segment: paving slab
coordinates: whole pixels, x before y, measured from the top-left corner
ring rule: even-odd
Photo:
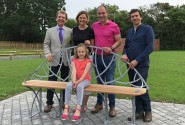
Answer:
[[[0,102],[0,125],[74,125],[74,123],[69,120],[65,121],[62,121],[60,117],[54,118],[55,117],[57,113],[59,108],[58,106],[58,102],[56,98],[54,98],[55,104],[54,102],[54,107],[50,113],[46,113],[42,112],[41,113],[31,118],[30,116],[33,98],[34,98],[34,94],[30,91],[28,91],[23,93],[7,99]],[[181,104],[168,103],[156,102],[152,102],[152,107],[153,119],[150,123],[146,123],[141,120],[136,120],[136,125],[185,125],[185,105]],[[131,125],[131,124],[128,120],[127,122],[127,117],[131,115],[131,100],[121,99],[116,99],[116,109],[117,113],[116,117],[112,118],[109,119],[109,121],[108,125]],[[79,124],[80,125],[103,125],[104,116],[104,112],[103,110],[96,114],[91,114],[90,109],[92,109],[94,106],[96,102],[96,97],[90,96],[89,99],[88,104],[88,108],[84,118]],[[42,101],[43,99],[42,110],[43,111],[45,105],[46,99],[46,94],[47,93],[43,92]],[[71,104],[71,108],[74,109],[75,107],[76,100],[74,95],[73,94]],[[33,113],[38,111],[39,107],[38,103],[37,102],[33,104]],[[72,110],[69,115],[71,117],[73,114]]]

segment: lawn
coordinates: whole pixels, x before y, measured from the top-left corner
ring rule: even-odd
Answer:
[[[168,102],[183,103],[185,104],[184,92],[185,88],[185,83],[184,85],[185,79],[185,51],[156,51],[151,54],[150,60],[151,58],[151,62],[148,80],[147,82],[150,87],[150,93],[152,101],[159,101]],[[28,75],[37,68],[40,63],[45,59],[26,59],[24,60],[12,60],[0,61],[0,100],[7,98],[25,91],[29,89],[26,88],[21,86],[21,84],[26,76]]]
[[[149,74],[148,83],[151,89],[150,93],[153,101],[164,101],[168,102],[185,103],[184,93],[185,89],[185,51],[157,51],[151,54],[151,64]]]
[[[35,70],[38,65],[42,62],[43,62],[43,59],[29,59],[25,60],[11,60],[13,61],[8,60],[4,61],[0,61],[0,95],[0,100],[4,99],[8,97],[10,97],[16,94],[18,94],[27,90],[26,88],[21,86],[21,84],[26,76],[28,75]]]

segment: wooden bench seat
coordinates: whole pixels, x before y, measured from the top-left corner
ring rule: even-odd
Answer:
[[[146,89],[144,88],[139,88],[129,87],[121,86],[105,85],[94,84],[90,84],[89,86],[84,89],[85,91],[92,92],[103,93],[114,94],[118,94],[134,96],[142,95],[142,94],[146,93]],[[62,89],[62,90],[66,88],[66,86],[67,82],[50,81],[38,80],[28,80],[30,81],[26,81],[22,83],[23,86],[30,87],[45,88]]]
[[[133,97],[132,102],[132,124],[134,125],[135,123],[135,96],[141,95],[145,93],[146,93],[146,88],[141,88],[129,87],[121,86],[105,85],[95,84],[91,84],[83,90],[90,92],[104,93],[106,97],[105,98],[105,112],[108,112],[107,99],[107,94],[115,94],[128,95]],[[64,90],[66,88],[67,82],[52,81],[36,80],[28,80],[23,82],[22,85],[29,88],[45,88],[50,88]],[[105,119],[104,124],[108,124],[108,113],[105,114]],[[60,114],[62,111],[61,104],[63,104],[62,99],[60,99],[59,105],[60,109],[59,110]],[[40,107],[40,112],[42,108],[41,104],[43,102],[41,101],[42,95],[41,96],[40,94],[40,99],[39,103]],[[34,92],[35,93],[35,97],[37,97],[37,94]],[[34,90],[32,89],[33,92]],[[80,121],[77,123],[78,124]],[[41,92],[39,93],[41,94]]]

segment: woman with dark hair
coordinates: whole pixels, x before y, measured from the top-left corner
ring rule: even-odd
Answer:
[[[94,38],[94,32],[92,28],[87,25],[88,21],[88,13],[85,11],[81,11],[77,14],[76,19],[76,20],[79,25],[73,28],[73,41],[75,46],[79,44],[80,43],[84,43],[88,45],[93,44]]]
[[[88,13],[85,11],[81,11],[77,14],[76,19],[76,20],[79,25],[73,28],[72,33],[73,31],[73,39],[72,39],[74,43],[75,47],[76,46],[81,43],[85,43],[87,45],[94,45],[94,32],[92,28],[87,25],[88,21]],[[84,95],[84,111],[88,110],[87,109],[87,103],[89,96],[90,93],[85,92]]]

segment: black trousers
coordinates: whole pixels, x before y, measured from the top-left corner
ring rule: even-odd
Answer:
[[[48,79],[50,81],[57,81],[57,77],[54,75],[51,74],[54,74],[52,73],[57,74],[58,70],[59,72],[60,65],[56,66],[51,66],[50,69],[52,70],[49,71],[49,75],[51,75]],[[60,70],[61,74],[61,78],[66,80],[63,81],[67,82],[69,80],[67,79],[66,79],[69,74],[69,67],[64,65],[63,63]],[[49,105],[53,105],[54,101],[53,102],[54,91],[56,90],[52,89],[47,89],[47,97],[46,95],[47,101],[45,102]],[[65,90],[63,90],[63,101],[64,103],[65,95]]]
[[[151,102],[150,97],[148,91],[144,94],[139,96],[137,96],[135,97],[136,109],[136,113],[149,112],[151,111]],[[143,67],[145,68],[136,68],[137,72],[138,71],[145,81],[146,81],[148,76],[148,72],[149,68],[147,67]],[[133,80],[135,75],[135,71],[131,69],[128,71],[129,80],[131,81]],[[141,80],[138,81],[132,84],[139,86],[142,84]],[[136,80],[138,77],[139,76],[136,76]]]

